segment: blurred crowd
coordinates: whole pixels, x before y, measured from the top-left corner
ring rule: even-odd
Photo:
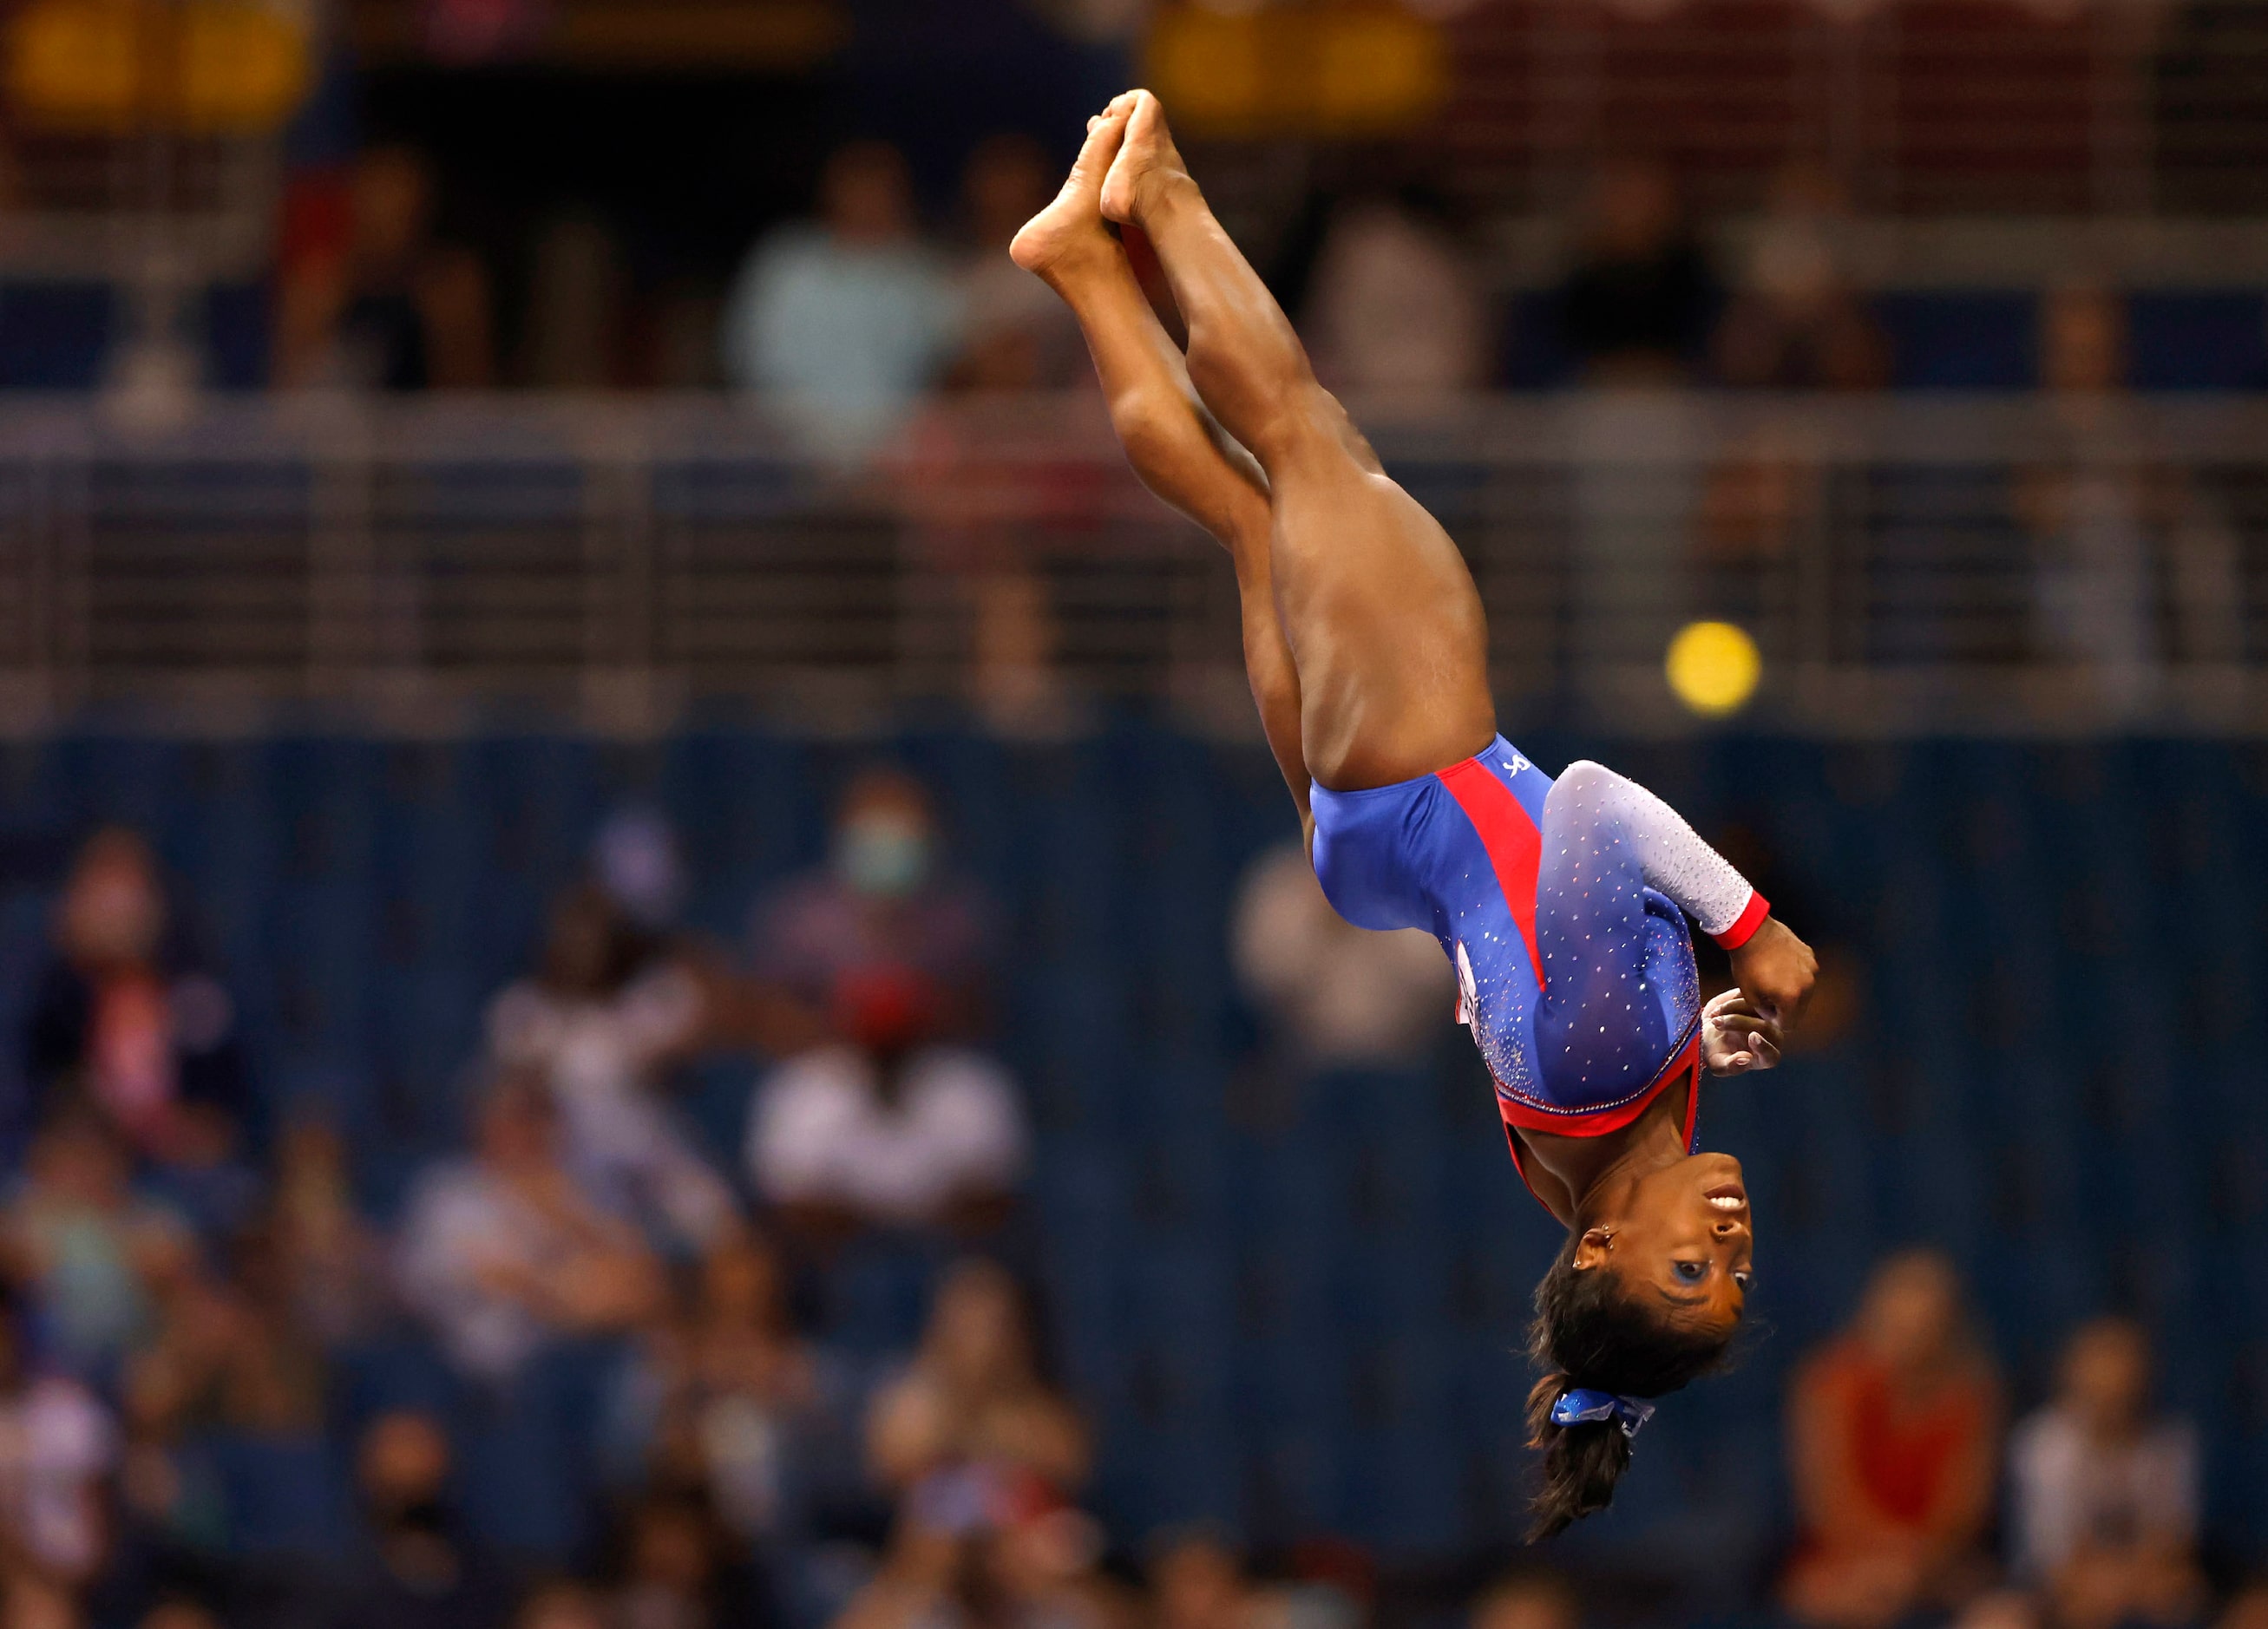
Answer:
[[[1063,158],[1020,133],[976,143],[948,202],[926,205],[905,153],[880,138],[840,145],[820,165],[807,215],[762,231],[718,301],[635,324],[632,291],[611,271],[622,252],[595,217],[539,234],[508,299],[479,252],[442,231],[435,172],[412,148],[380,144],[322,173],[286,221],[271,371],[277,383],[403,390],[512,383],[556,387],[721,384],[768,393],[813,450],[856,459],[886,446],[935,393],[1066,387],[1087,377],[1077,332],[1045,291],[1007,263],[1006,242],[1059,185]],[[1490,386],[1572,384],[1874,391],[1898,382],[1892,342],[1854,268],[1855,221],[1843,187],[1824,165],[1799,158],[1782,166],[1733,248],[1714,248],[1666,158],[1623,152],[1594,163],[1559,227],[1560,269],[1539,300],[1507,301],[1506,273],[1467,210],[1426,182],[1415,161],[1357,165],[1247,246],[1300,326],[1327,384],[1369,400],[1425,399]],[[2036,382],[2058,389],[2113,390],[2125,379],[2121,293],[2076,276],[2045,301],[2037,337]],[[2099,329],[2091,356],[2077,358],[2074,307]],[[515,318],[508,338],[496,318],[504,305]]]
[[[87,840],[55,892],[51,949],[21,1038],[26,1101],[0,1216],[0,1629],[1347,1629],[1375,1605],[1373,1563],[1329,1543],[1256,1574],[1230,1533],[1113,1531],[1088,1505],[1099,1445],[1054,1368],[1020,1194],[1032,1142],[1019,1086],[990,1047],[997,907],[952,868],[932,793],[887,766],[850,779],[821,866],[771,892],[737,947],[686,931],[674,833],[656,813],[631,808],[602,826],[582,880],[556,900],[526,976],[494,994],[465,1090],[466,1134],[380,1212],[341,1126],[263,1092],[225,976],[203,963],[150,848],[121,828]],[[1768,1594],[1788,1620],[1836,1629],[1948,1621],[1970,1629],[2255,1626],[2268,1603],[2203,1549],[2197,1427],[2160,1405],[2144,1327],[2114,1316],[2069,1331],[2045,1400],[2012,1425],[2003,1382],[1946,1259],[1918,1251],[1881,1262],[1845,1331],[1800,1363],[1786,1400],[1793,1521]],[[1256,861],[1232,912],[1233,964],[1286,1075],[1420,1061],[1446,1030],[1447,972],[1424,936],[1359,934],[1333,918],[1296,849]],[[1458,1599],[1473,1629],[1581,1629],[1586,1602],[1569,1579],[1530,1566]],[[688,1064],[747,1059],[725,1126],[690,1112]],[[1834,1041],[1832,977],[1817,1045]]]

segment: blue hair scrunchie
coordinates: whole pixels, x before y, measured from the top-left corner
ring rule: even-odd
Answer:
[[[1632,1439],[1656,1411],[1653,1405],[1597,1390],[1573,1387],[1561,1395],[1553,1404],[1550,1417],[1552,1423],[1565,1427],[1581,1423],[1618,1422],[1626,1439]]]

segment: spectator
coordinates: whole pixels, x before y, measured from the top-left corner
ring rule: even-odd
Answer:
[[[306,235],[287,257],[279,276],[275,373],[279,385],[393,391],[481,387],[493,383],[493,342],[487,275],[475,254],[437,241],[433,229],[432,180],[425,160],[406,149],[384,146],[357,158],[335,224]]]
[[[1560,318],[1566,342],[1593,385],[1657,386],[1683,380],[1705,342],[1715,293],[1711,268],[1684,216],[1675,181],[1667,166],[1653,159],[1624,156],[1603,163],[1594,175],[1583,211],[1575,263],[1559,288]]]
[[[846,790],[836,816],[828,867],[791,882],[761,913],[755,933],[757,981],[778,1009],[763,1040],[777,1053],[793,1051],[833,1033],[830,1011],[847,975],[883,968],[909,970],[935,996],[935,1033],[964,1038],[982,1033],[989,1016],[988,980],[993,910],[980,889],[946,870],[933,802],[923,783],[901,771],[880,767],[856,776]]]
[[[784,1273],[774,1252],[757,1236],[739,1234],[718,1243],[702,1264],[696,1302],[688,1316],[649,1342],[624,1381],[626,1426],[637,1442],[639,1471],[662,1488],[697,1491],[724,1525],[744,1544],[775,1545],[797,1524],[793,1502],[826,1479],[829,1431],[843,1405],[843,1379],[793,1327]]]
[[[500,1066],[543,1079],[562,1113],[566,1158],[584,1187],[602,1203],[687,1249],[703,1248],[735,1223],[736,1207],[730,1190],[676,1128],[658,1097],[663,1068],[690,1050],[701,1033],[705,1011],[701,985],[674,961],[651,959],[648,943],[603,892],[585,886],[571,891],[555,906],[541,967],[534,976],[509,987],[494,1000],[487,1019],[490,1053]]]
[[[980,143],[970,155],[962,180],[962,198],[970,238],[959,276],[964,335],[948,383],[971,389],[1059,388],[1084,379],[1088,366],[1084,345],[1068,308],[1041,283],[1010,261],[1006,250],[1016,231],[1054,196],[1059,172],[1035,142],[1020,135],[998,135]]]
[[[366,1523],[364,1550],[346,1571],[325,1629],[491,1629],[509,1613],[513,1581],[501,1563],[468,1534],[446,1496],[453,1468],[450,1442],[435,1420],[413,1411],[380,1415],[363,1434],[356,1464]]]
[[[2176,1625],[2195,1620],[2204,1596],[2197,1554],[2200,1468],[2195,1435],[2187,1422],[2152,1415],[2151,1358],[2146,1333],[2131,1319],[2103,1318],[2080,1327],[2066,1344],[2055,1398],[2018,1427],[2009,1445],[2014,1545],[2018,1574],[2045,1589],[2064,1629],[2108,1629],[2121,1624]]]
[[[232,1002],[219,983],[188,965],[171,923],[155,857],[138,834],[114,826],[96,833],[81,850],[62,893],[54,924],[55,955],[39,984],[26,1034],[27,1074],[47,1105],[63,1097],[81,1097],[96,1106],[140,1154],[207,1168],[232,1156],[233,1126],[249,1104]]]
[[[1980,1544],[1992,1512],[2000,1408],[1997,1380],[1967,1328],[1957,1280],[1948,1262],[1928,1251],[1909,1251],[1878,1266],[1850,1331],[1804,1361],[1791,1386],[1788,1441],[1801,1537],[1782,1586],[1788,1610],[1807,1623],[1868,1629],[1896,1623],[1917,1609],[1955,1603],[1974,1589]]]
[[[1149,1567],[1154,1629],[1254,1629],[1259,1617],[1259,1597],[1246,1576],[1241,1558],[1220,1539],[1208,1533],[1196,1532],[1177,1535],[1157,1552]]]
[[[1475,268],[1439,202],[1416,188],[1347,200],[1336,209],[1324,233],[1303,321],[1318,376],[1334,391],[1423,399],[1469,390],[1483,382],[1492,353],[1485,303]]]
[[[632,1512],[627,1525],[624,1578],[615,1596],[613,1620],[622,1629],[757,1629],[766,1618],[747,1569],[727,1562],[725,1542],[713,1515],[701,1501],[677,1494],[648,1497]]]
[[[1889,383],[1889,360],[1888,340],[1852,286],[1838,240],[1848,222],[1848,203],[1833,173],[1814,161],[1796,160],[1785,166],[1774,180],[1765,213],[1748,248],[1739,283],[1714,336],[1719,373],[1731,385],[1787,389],[1874,389]]]
[[[344,1145],[334,1128],[319,1121],[304,1120],[289,1127],[278,1143],[276,1187],[267,1220],[279,1292],[290,1298],[296,1324],[328,1348],[338,1348],[376,1333],[394,1308],[384,1244],[358,1214],[346,1164]]]
[[[1073,1407],[1038,1374],[1028,1309],[1014,1280],[998,1264],[972,1258],[951,1269],[939,1286],[920,1346],[905,1371],[877,1394],[868,1421],[868,1457],[877,1480],[891,1489],[910,1489],[934,1473],[960,1465],[1020,1467],[1061,1492],[1075,1490],[1088,1474],[1089,1448],[1086,1429]]]
[[[625,1330],[654,1313],[661,1303],[661,1273],[634,1229],[601,1208],[577,1186],[559,1157],[555,1115],[545,1093],[524,1076],[507,1076],[482,1106],[474,1158],[446,1162],[426,1174],[410,1200],[399,1246],[399,1273],[404,1298],[432,1324],[450,1359],[468,1374],[490,1381],[508,1380],[540,1348],[556,1339]]]
[[[260,1227],[247,1231],[233,1246],[233,1280],[217,1280],[198,1259],[185,1256],[173,1262],[157,1281],[159,1322],[154,1339],[132,1357],[126,1370],[125,1401],[139,1438],[163,1440],[197,1427],[271,1436],[317,1437],[324,1427],[328,1383],[326,1354],[300,1324],[282,1272],[272,1233]]]
[[[958,336],[960,315],[954,285],[944,264],[916,238],[909,180],[903,158],[887,143],[862,141],[838,150],[828,162],[820,184],[820,222],[782,229],[756,247],[738,275],[723,325],[727,378],[742,387],[777,393],[791,429],[819,450],[852,458],[871,450],[895,429],[918,395],[938,375]]]
[[[84,1110],[67,1110],[33,1141],[25,1185],[10,1207],[6,1227],[14,1273],[36,1292],[46,1338],[54,1356],[72,1373],[107,1380],[122,1358],[153,1331],[157,1316],[151,1286],[191,1253],[190,1236],[176,1215],[131,1195],[126,1156],[102,1121]]]
[[[799,1233],[825,1238],[873,1227],[945,1228],[965,1232],[988,1231],[1004,1221],[1026,1160],[1027,1136],[1012,1082],[995,1060],[966,1048],[917,1045],[932,1003],[927,987],[910,974],[884,971],[844,976],[836,1005],[845,1043],[807,1051],[777,1067],[758,1088],[749,1120],[745,1154],[756,1192]]]
[[[2124,298],[2103,288],[2075,284],[2051,291],[2041,302],[2041,377],[2067,445],[2063,461],[2018,472],[2016,503],[2034,554],[2034,647],[2043,658],[2071,664],[2088,674],[2115,706],[2134,708],[2149,700],[2161,659],[2160,618],[2148,533],[2162,496],[2132,457],[2130,433],[2118,416],[2126,367],[2126,321]]]
[[[1475,1603],[1469,1618],[1470,1629],[1580,1629],[1581,1617],[1575,1593],[1565,1579],[1553,1572],[1527,1571],[1510,1575],[1488,1588]]]
[[[114,1422],[90,1391],[67,1376],[35,1373],[25,1350],[20,1323],[12,1306],[0,1307],[0,1544],[10,1557],[29,1564],[48,1579],[82,1583],[92,1576],[107,1552],[109,1537],[101,1485],[118,1463],[119,1443]]]
[[[837,1620],[838,1629],[1118,1629],[1131,1617],[1122,1594],[1098,1576],[1094,1566],[1102,1545],[1092,1521],[1066,1505],[1039,1479],[992,1467],[966,1466],[933,1474],[910,1491],[882,1567]]]
[[[1454,1004],[1454,976],[1431,936],[1417,930],[1376,934],[1351,927],[1329,906],[1302,847],[1287,845],[1261,855],[1247,870],[1233,910],[1232,934],[1234,965],[1246,992],[1263,1005],[1284,1048],[1308,1067],[1412,1064],[1422,1060]]]

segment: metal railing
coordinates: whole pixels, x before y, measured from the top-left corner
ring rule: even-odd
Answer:
[[[404,729],[448,730],[478,709],[529,701],[608,730],[649,731],[715,701],[766,708],[818,729],[866,724],[913,703],[963,702],[1012,727],[1060,728],[1117,699],[1167,705],[1201,723],[1246,730],[1235,583],[1224,554],[1144,494],[1127,472],[1092,396],[938,406],[877,461],[850,472],[799,451],[757,407],[721,399],[375,400],[265,399],[209,404],[166,429],[118,422],[83,403],[0,407],[0,727],[22,732],[108,708],[205,727],[316,707]],[[1686,728],[1662,675],[1666,642],[1690,619],[1730,620],[1754,633],[1765,668],[1749,719],[1764,727],[1831,734],[1987,730],[2268,732],[2268,407],[2237,400],[1828,400],[1635,394],[1462,401],[1423,412],[1362,410],[1388,464],[1465,548],[1487,605],[1507,716]]]

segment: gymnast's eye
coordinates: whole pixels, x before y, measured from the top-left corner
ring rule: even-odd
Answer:
[[[1705,1264],[1698,1261],[1681,1260],[1673,1263],[1673,1269],[1679,1280],[1689,1283],[1698,1283],[1706,1273]]]
[[[1749,1292],[1752,1285],[1753,1276],[1751,1272],[1744,1269],[1735,1271],[1733,1274],[1734,1281],[1743,1293]]]

